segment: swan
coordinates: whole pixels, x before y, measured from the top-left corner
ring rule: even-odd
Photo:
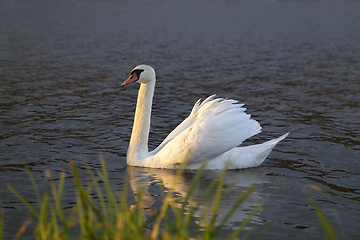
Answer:
[[[132,166],[153,168],[176,169],[185,164],[185,169],[199,169],[204,161],[206,161],[205,170],[221,170],[226,167],[229,169],[241,169],[259,166],[265,159],[278,142],[284,139],[289,133],[283,135],[276,139],[271,140],[264,143],[243,147],[238,147],[243,141],[261,131],[261,126],[256,120],[250,119],[250,115],[245,113],[246,108],[241,107],[245,104],[238,104],[237,101],[230,99],[216,98],[215,95],[210,96],[203,101],[199,99],[195,104],[189,116],[171,132],[159,146],[152,151],[148,152],[148,139],[150,127],[152,103],[156,80],[155,70],[151,67],[147,65],[139,65],[132,70],[128,79],[123,82],[122,86],[135,82],[140,83],[132,132],[126,157],[127,165]]]

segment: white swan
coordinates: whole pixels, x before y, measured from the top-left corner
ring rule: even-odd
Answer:
[[[141,82],[138,96],[134,122],[131,138],[127,153],[127,165],[134,166],[156,168],[177,169],[182,163],[186,162],[186,169],[197,169],[206,161],[206,169],[211,170],[221,170],[226,166],[230,169],[238,169],[255,167],[261,164],[278,142],[284,139],[289,134],[287,133],[276,139],[271,140],[261,144],[243,147],[238,147],[243,141],[261,131],[261,127],[257,121],[250,119],[250,115],[245,113],[246,108],[242,108],[243,104],[236,104],[238,101],[227,99],[217,98],[213,95],[209,97],[202,102],[199,99],[195,104],[189,116],[169,134],[163,142],[154,150],[150,152],[148,150],[148,138],[150,127],[150,123],[152,102],[156,79],[154,69],[147,65],[139,65],[132,70],[128,79],[123,82],[122,86],[135,82]]]

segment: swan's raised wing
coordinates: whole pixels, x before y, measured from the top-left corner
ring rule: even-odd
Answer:
[[[200,106],[200,98],[195,104],[189,116],[174,129],[163,141],[158,147],[151,152],[152,155],[157,153],[160,150],[170,141],[186,129],[191,125],[193,124],[196,114]]]
[[[187,119],[177,128],[171,133],[162,147],[156,154],[152,155],[151,163],[152,167],[169,168],[173,165],[182,164],[185,160],[188,163],[196,163],[212,159],[229,150],[241,144],[246,139],[260,132],[261,128],[257,121],[250,119],[250,115],[245,113],[246,108],[242,108],[243,104],[236,104],[237,101],[228,99],[216,98],[212,95],[200,104],[195,104],[193,111]]]

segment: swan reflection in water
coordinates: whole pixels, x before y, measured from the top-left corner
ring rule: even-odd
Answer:
[[[182,203],[190,189],[191,181],[195,177],[196,171],[184,171],[177,180],[176,177],[176,170],[133,167],[128,167],[128,171],[130,179],[130,187],[136,195],[139,191],[143,191],[141,195],[141,199],[136,199],[137,203],[142,207],[146,215],[153,215],[156,211],[155,206],[161,206],[162,202],[156,189],[161,183],[165,188],[165,192],[171,189],[174,191],[174,200],[177,200],[174,206],[181,208]],[[233,184],[222,197],[217,214],[218,214],[216,225],[219,225],[221,221],[238,200],[248,187],[254,184],[259,184],[267,182],[267,178],[266,173],[268,172],[266,167],[248,169],[233,171],[227,171],[226,173],[223,190],[230,184]],[[224,226],[230,228],[239,225],[247,216],[265,197],[260,194],[255,189],[233,214]],[[188,200],[187,207],[192,206],[197,206],[200,199],[210,183],[222,172],[219,171],[204,171],[202,174],[198,183],[199,187],[196,194]],[[207,217],[210,217],[212,211],[208,211],[207,207],[210,206],[215,197],[216,186],[202,203],[198,210],[193,216],[199,219],[194,222],[202,227],[203,225],[199,218],[207,211]],[[251,219],[254,221],[259,220],[258,214]],[[131,209],[136,207],[132,204]]]

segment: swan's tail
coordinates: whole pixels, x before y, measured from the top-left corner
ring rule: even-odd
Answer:
[[[263,163],[266,158],[270,153],[275,146],[279,142],[288,136],[289,132],[279,137],[261,144],[254,145],[243,147],[237,147],[230,150],[213,159],[209,160],[206,165],[205,170],[223,170],[225,166],[229,169],[242,169],[247,168],[256,167]],[[196,163],[194,164],[190,164],[185,167],[188,169],[199,169],[202,163]]]
[[[206,169],[218,170],[222,170],[226,166],[228,166],[228,169],[241,169],[254,167],[258,166],[263,163],[266,158],[270,153],[275,146],[279,142],[288,136],[289,132],[279,137],[261,144],[254,145],[243,147],[238,147],[234,148],[227,152],[221,155],[216,158],[209,161],[206,166]]]
[[[253,145],[245,147],[239,147],[237,148],[238,152],[238,157],[239,161],[232,161],[233,168],[235,167],[236,169],[243,168],[255,167],[258,166],[263,163],[266,158],[277,144],[288,136],[289,132],[279,137],[261,144]],[[244,165],[246,166],[241,166]]]
[[[269,146],[270,151],[275,147],[277,143],[284,139],[288,136],[290,132],[287,133],[283,135],[278,138],[271,140],[261,144],[255,145],[256,146],[262,145],[267,146]]]

